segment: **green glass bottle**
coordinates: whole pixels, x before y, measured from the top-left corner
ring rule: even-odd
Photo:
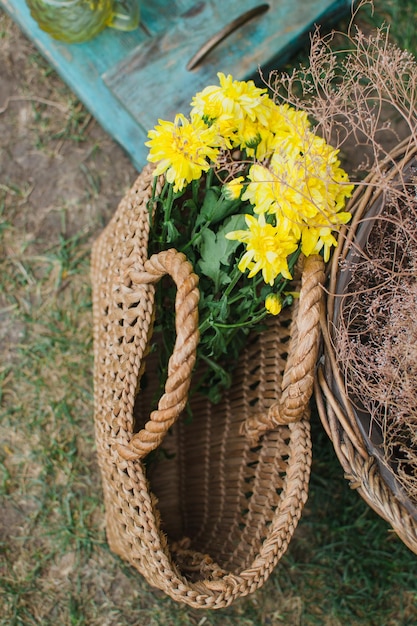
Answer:
[[[104,28],[109,27],[125,31],[134,30],[138,26],[140,17],[139,12],[139,0],[26,0],[32,16],[42,30],[47,32],[56,39],[69,43],[78,43],[91,39],[101,32]]]

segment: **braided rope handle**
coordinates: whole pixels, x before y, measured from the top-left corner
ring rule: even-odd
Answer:
[[[283,377],[281,400],[270,408],[270,413],[275,423],[284,424],[297,421],[301,419],[312,394],[315,368],[317,363],[320,335],[320,320],[323,303],[323,286],[325,279],[324,262],[321,256],[315,255],[305,259],[301,285],[299,307],[296,322],[296,330],[293,334],[290,346],[288,362]]]
[[[186,405],[191,378],[191,374],[196,360],[196,351],[199,339],[198,322],[198,305],[199,299],[198,278],[184,254],[172,249],[151,256],[145,263],[143,271],[130,270],[129,276],[135,284],[154,284],[167,274],[173,278],[177,287],[175,306],[176,320],[176,340],[173,351],[168,363],[168,373],[164,392],[159,401],[157,409],[152,412],[143,429],[133,435],[128,445],[118,445],[117,450],[122,457],[127,460],[135,460],[140,459],[159,446],[167,432],[177,419]]]
[[[323,301],[323,291],[322,286],[325,280],[324,262],[321,256],[317,255],[306,257],[304,263],[297,316],[291,327],[291,337],[288,352],[288,357],[282,381],[282,391],[280,399],[269,407],[267,412],[250,417],[243,426],[246,434],[253,442],[257,442],[262,434],[279,426],[299,421],[306,413],[313,389],[315,368],[317,363],[320,335],[320,318]]]

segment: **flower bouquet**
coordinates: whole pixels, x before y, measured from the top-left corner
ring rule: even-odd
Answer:
[[[337,152],[315,135],[304,112],[275,104],[263,88],[219,74],[220,84],[208,87],[194,97],[190,118],[178,114],[174,122],[162,121],[149,133],[149,164],[145,167],[93,247],[92,264],[95,367],[95,415],[97,450],[104,488],[107,535],[111,549],[138,569],[148,581],[177,600],[197,608],[221,608],[261,587],[287,548],[306,501],[311,461],[309,406],[318,349],[324,265],[335,242],[333,233],[350,218],[342,207],[352,188],[339,164]]]
[[[277,315],[299,295],[290,287],[299,258],[321,254],[328,262],[331,247],[336,244],[333,232],[350,220],[350,214],[342,209],[353,188],[339,162],[336,150],[313,132],[306,113],[274,102],[267,94],[267,90],[256,87],[252,81],[239,81],[219,73],[219,86],[209,86],[193,98],[190,118],[178,113],[174,122],[161,121],[149,134],[149,161],[156,163],[153,176],[165,176],[163,188],[154,192],[149,205],[151,217],[150,254],[171,248],[185,254],[199,278],[199,323],[200,339],[196,357],[208,366],[199,384],[213,402],[220,400],[223,389],[230,386],[232,370],[251,330],[260,329],[268,314]],[[158,296],[162,314],[159,325],[163,329],[166,364],[175,344],[175,329],[170,308],[162,306],[164,301],[173,300],[172,292],[161,285]],[[161,377],[166,379],[166,366]]]

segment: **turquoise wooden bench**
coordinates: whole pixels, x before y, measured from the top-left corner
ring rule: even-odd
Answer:
[[[65,44],[55,40],[41,30],[31,17],[24,0],[0,0],[0,4],[12,17],[102,126],[126,151],[137,168],[141,169],[146,161],[147,150],[144,144],[148,131],[160,118],[170,120],[178,111],[188,115],[191,97],[207,85],[217,83],[217,72],[229,73],[239,80],[257,77],[259,67],[264,74],[283,64],[298,47],[314,24],[327,24],[347,13],[352,0],[271,0],[264,2],[253,0],[225,1],[157,0],[141,1],[141,25],[136,31],[125,33],[108,28],[93,40],[80,44]]]

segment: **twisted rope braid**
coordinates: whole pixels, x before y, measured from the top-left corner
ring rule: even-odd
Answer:
[[[318,354],[320,334],[320,318],[323,299],[323,292],[322,288],[325,278],[323,259],[318,254],[305,259],[302,275],[302,280],[297,318],[291,329],[291,339],[282,384],[282,393],[280,399],[269,407],[268,412],[254,416],[248,419],[243,427],[246,434],[252,441],[257,442],[262,434],[281,425],[292,423],[309,416],[308,403],[312,394],[314,382],[314,375]]]
[[[185,255],[172,249],[154,255],[144,263],[144,271],[131,270],[130,277],[135,284],[152,284],[157,282],[166,274],[171,275],[177,286],[177,293],[175,305],[176,319],[176,340],[173,352],[168,362],[168,374],[164,393],[159,401],[157,409],[150,414],[150,418],[143,428],[131,438],[128,446],[117,445],[117,450],[122,457],[127,460],[135,460],[140,459],[159,446],[166,433],[180,415],[186,405],[191,378],[191,374],[196,360],[196,351],[199,339],[198,322],[198,304],[199,300],[198,279]]]
[[[295,350],[290,344],[289,355],[284,374],[282,386],[283,391],[280,400],[270,408],[270,416],[276,424],[285,424],[297,421],[302,418],[306,406],[312,394],[315,369],[317,362],[320,334],[320,318],[323,301],[323,291],[322,286],[325,280],[324,263],[322,257],[315,255],[306,258],[302,278],[299,307],[296,323],[296,331],[293,335],[292,340],[295,344]]]

